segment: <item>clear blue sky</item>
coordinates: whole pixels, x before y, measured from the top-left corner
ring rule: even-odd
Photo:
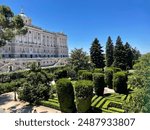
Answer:
[[[110,34],[114,43],[115,43],[118,35],[120,35],[124,44],[127,40],[133,47],[137,47],[141,52],[141,53],[145,53],[150,52],[150,0],[0,0],[0,4],[4,4],[10,6],[15,13],[16,14],[20,13],[22,6],[26,15],[32,18],[33,24],[41,27],[50,31],[58,32],[62,31],[68,35],[68,40],[69,50],[76,48],[84,48],[85,51],[89,52],[89,49],[94,38],[97,37],[105,50],[105,48],[107,38]]]

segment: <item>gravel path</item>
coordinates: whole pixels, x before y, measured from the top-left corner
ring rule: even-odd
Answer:
[[[47,107],[41,106],[30,106],[29,103],[20,101],[18,100],[19,101],[14,101],[14,92],[9,92],[11,93],[7,93],[0,95],[0,113],[6,112],[7,113],[31,113],[35,112],[40,113],[60,113],[60,111]]]

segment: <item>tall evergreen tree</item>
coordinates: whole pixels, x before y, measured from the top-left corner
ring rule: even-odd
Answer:
[[[126,68],[128,69],[132,69],[132,68],[133,64],[132,66],[133,62],[133,56],[132,49],[129,43],[127,41],[124,47],[125,49],[125,56]]]
[[[116,41],[115,49],[114,54],[114,63],[113,63],[115,67],[118,67],[122,69],[122,70],[126,70],[125,55],[125,49],[120,36],[119,35]]]
[[[94,63],[96,68],[103,68],[105,66],[104,61],[104,55],[101,53],[103,53],[102,46],[100,44],[98,39],[96,37],[95,40],[94,40],[90,49],[90,54],[92,63]]]
[[[112,41],[110,36],[109,36],[107,41],[106,44],[106,66],[109,67],[113,64],[113,55],[114,51],[113,53],[114,49],[113,42]]]

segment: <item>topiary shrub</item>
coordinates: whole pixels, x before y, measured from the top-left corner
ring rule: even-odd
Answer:
[[[67,78],[67,70],[57,70],[55,73],[55,79],[56,81],[62,78]]]
[[[103,96],[104,92],[105,83],[104,80],[104,74],[100,73],[94,73],[93,76],[93,82],[94,86],[95,94],[99,96]]]
[[[103,69],[101,68],[95,68],[93,72],[96,73],[104,73]]]
[[[118,72],[114,74],[113,79],[113,85],[115,92],[119,93],[123,93],[123,94],[127,93],[127,74],[126,73],[122,71],[123,72]]]
[[[58,98],[58,99],[60,106],[61,111],[64,112],[69,113],[76,112],[76,109],[74,101],[74,93],[72,84],[70,80],[65,78],[61,79],[59,79],[56,83],[56,87]]]
[[[76,101],[77,111],[82,113],[86,112],[90,109],[91,105],[91,101],[93,94],[93,85],[92,81],[86,80],[80,80],[76,82],[75,85],[75,93]]]
[[[83,72],[81,78],[82,76],[82,80],[92,80],[92,72],[90,72],[86,71],[88,72]]]
[[[82,74],[83,72],[87,72],[87,70],[79,70],[78,73],[78,79],[82,79]]]
[[[105,68],[104,74],[105,72],[105,77],[104,77],[106,85],[111,89],[113,88],[113,69],[110,67],[106,67],[108,68]]]

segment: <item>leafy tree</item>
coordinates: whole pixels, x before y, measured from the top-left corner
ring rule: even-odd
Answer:
[[[114,47],[110,36],[109,35],[106,45],[106,66],[109,67],[113,64],[113,59]]]
[[[129,103],[124,105],[124,106],[128,113],[129,112],[148,112],[149,114],[150,110],[150,86],[149,88],[150,84],[150,53],[144,55],[140,58],[138,63],[134,65],[135,72],[133,74],[131,78],[129,76],[129,80],[128,85],[130,85],[130,86],[138,88],[138,91],[135,92],[130,102]]]
[[[124,47],[125,49],[125,60],[126,68],[128,69],[132,69],[133,63],[133,56],[132,49],[129,43],[127,41]]]
[[[96,37],[95,40],[94,40],[90,49],[90,54],[92,63],[94,63],[96,68],[104,68],[105,64],[104,63],[104,55],[101,53],[103,53],[102,46],[100,44],[98,39]]]
[[[84,52],[82,48],[80,49],[76,49],[75,47],[75,49],[71,51],[71,55],[69,61],[73,69],[76,71],[84,69],[91,69],[92,68],[92,64],[90,63],[89,62],[89,57],[88,57],[86,52]]]
[[[10,41],[17,35],[21,34],[25,34],[27,33],[27,29],[28,28],[24,27],[24,24],[22,18],[18,15],[14,15],[14,14],[11,9],[7,6],[3,5],[0,5],[0,47],[5,45],[6,43]]]
[[[121,68],[122,70],[126,70],[125,57],[125,49],[123,44],[122,43],[121,37],[119,35],[116,41],[115,49],[114,54],[114,63],[113,63],[115,67]]]
[[[38,101],[42,100],[46,100],[48,99],[50,95],[49,94],[50,90],[49,79],[46,73],[41,70],[39,66],[36,66],[36,64],[33,64],[29,74],[28,75],[26,79],[26,81],[23,85],[22,83],[20,90],[18,92],[19,98],[22,100],[29,102],[30,104],[34,103],[38,103]]]

